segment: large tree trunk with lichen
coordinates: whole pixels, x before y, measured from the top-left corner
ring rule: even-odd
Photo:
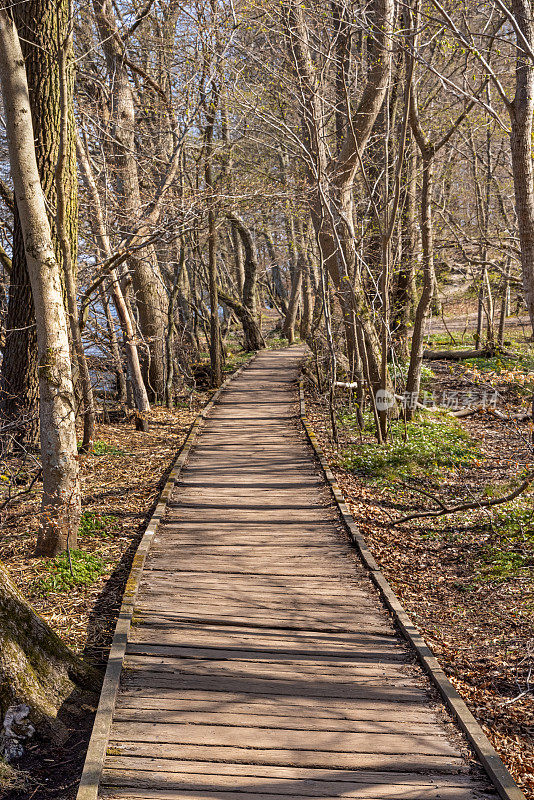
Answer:
[[[55,236],[55,222],[56,190],[55,171],[58,155],[61,114],[60,91],[60,62],[57,46],[65,40],[69,22],[70,0],[59,0],[55,4],[45,0],[27,0],[12,6],[13,17],[21,38],[21,46],[25,60],[32,116],[34,123],[37,162],[42,185],[50,212],[49,219],[55,244],[56,256],[61,263],[60,248]],[[38,443],[38,411],[37,340],[35,317],[20,221],[15,209],[14,219],[12,270],[10,280],[6,341],[3,355],[0,400],[2,414],[18,442],[23,445]],[[66,202],[66,216],[73,263],[76,261],[77,223],[77,183],[73,133],[75,129],[71,103],[69,110],[69,120],[64,187]]]
[[[0,722],[4,729],[0,744],[0,753],[9,759],[20,756],[24,742],[35,731],[41,735],[58,737],[63,734],[62,725],[56,720],[58,709],[78,688],[94,690],[98,687],[98,677],[95,671],[74,655],[55,633],[33,610],[12,582],[6,570],[0,565]]]
[[[81,500],[75,422],[75,408],[66,314],[64,306],[59,264],[55,256],[45,199],[39,178],[25,69],[17,31],[9,13],[0,9],[0,71],[9,156],[15,198],[19,214],[36,316],[37,334],[43,492],[37,551],[44,555],[54,555],[70,546],[75,546],[81,510]]]

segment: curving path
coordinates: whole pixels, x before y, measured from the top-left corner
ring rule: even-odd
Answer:
[[[226,390],[206,423],[176,486],[167,513],[149,553],[138,598],[99,797],[126,800],[273,800],[277,798],[361,798],[367,800],[470,800],[491,796],[487,783],[466,757],[466,747],[438,704],[432,701],[427,681],[392,624],[344,532],[298,419],[295,385],[302,350],[264,351]]]

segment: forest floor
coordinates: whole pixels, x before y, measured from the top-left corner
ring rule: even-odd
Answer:
[[[534,521],[532,490],[506,505],[392,525],[392,521],[418,511],[438,508],[437,499],[448,506],[507,493],[534,462],[530,440],[532,423],[496,419],[492,408],[506,415],[528,411],[534,385],[534,350],[525,337],[522,325],[507,327],[507,350],[514,352],[513,358],[474,359],[468,362],[432,361],[424,366],[424,388],[429,406],[438,403],[453,410],[486,402],[488,409],[459,420],[444,412],[421,411],[414,423],[393,422],[387,447],[377,446],[370,417],[361,434],[346,395],[337,399],[339,443],[334,446],[327,408],[311,380],[307,382],[307,413],[356,521],[382,570],[452,681],[477,718],[529,800],[534,800]],[[467,332],[452,345],[450,337],[441,332],[431,335],[429,345],[435,349],[473,346],[472,336]]]
[[[93,453],[79,457],[83,500],[81,528],[76,549],[71,551],[72,573],[66,555],[49,560],[33,556],[38,520],[40,485],[36,483],[30,494],[8,505],[1,513],[0,559],[18,587],[36,610],[72,649],[100,669],[104,669],[133,556],[173,463],[194,419],[213,393],[201,387],[174,410],[154,406],[148,416],[149,433],[136,432],[132,419],[109,424],[98,423]],[[59,747],[45,746],[37,740],[27,746],[25,755],[17,765],[21,789],[2,791],[3,775],[0,771],[0,798],[15,800],[69,800],[75,798],[96,708],[87,707],[84,714],[73,717],[65,710],[62,720],[70,732],[69,740]],[[17,492],[17,483],[28,482],[33,461],[26,458],[23,464],[15,459],[2,463],[4,482],[9,478],[12,492]],[[226,370],[229,374],[249,358],[248,353],[229,354]],[[0,506],[6,498],[6,488],[2,494],[0,483]]]

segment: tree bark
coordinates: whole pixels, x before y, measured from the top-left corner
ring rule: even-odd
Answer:
[[[110,308],[109,298],[106,290],[101,289],[100,294],[101,303],[105,314],[108,330],[110,349],[112,357],[114,370],[116,375],[117,391],[118,402],[123,406],[127,403],[126,377],[125,376],[116,333],[115,324]]]
[[[244,344],[245,350],[254,351],[266,347],[261,330],[261,326],[257,318],[257,307],[256,300],[258,265],[256,252],[251,232],[240,217],[230,212],[228,216],[233,226],[235,226],[241,240],[245,256],[243,266],[244,279],[242,293],[242,304],[246,313],[236,312],[242,324],[245,339]]]
[[[43,476],[43,492],[37,550],[41,554],[54,555],[70,546],[75,547],[81,509],[81,501],[75,423],[74,399],[66,315],[63,303],[59,264],[55,256],[45,200],[38,173],[25,68],[17,32],[13,22],[6,10],[0,10],[0,68],[10,163],[36,314],[39,366],[41,453]]]
[[[532,131],[534,108],[534,65],[530,56],[523,48],[519,35],[516,42],[517,53],[515,75],[515,97],[508,107],[511,125],[510,143],[517,222],[520,242],[523,288],[524,297],[534,335],[534,173],[532,159]],[[530,0],[512,0],[512,9],[517,24],[531,49],[534,47],[534,20]]]
[[[408,328],[415,299],[415,270],[417,262],[419,240],[417,227],[417,155],[415,146],[407,158],[405,198],[404,210],[402,218],[402,243],[401,264],[398,270],[394,298],[392,302],[392,328],[401,358],[407,359],[409,355],[408,342]]]
[[[412,419],[416,406],[417,398],[419,397],[424,344],[424,326],[428,312],[432,303],[434,284],[432,202],[434,162],[434,152],[431,150],[423,153],[423,173],[421,197],[421,223],[422,247],[423,286],[421,296],[416,309],[412,339],[408,372],[406,383],[406,392],[409,400],[406,406],[406,419]]]
[[[115,122],[114,136],[115,142],[115,162],[117,173],[117,193],[123,206],[126,225],[133,228],[142,217],[142,205],[136,155],[135,126],[135,107],[133,94],[124,60],[123,48],[115,20],[111,0],[93,0],[93,5],[107,64],[108,74],[113,90],[113,110]],[[148,383],[155,397],[163,397],[165,389],[164,347],[166,323],[166,299],[153,246],[148,245],[143,250],[131,255],[128,261],[130,267],[134,292],[139,315],[140,328],[149,350],[150,360]]]
[[[136,426],[138,430],[148,431],[148,425],[146,414],[150,410],[150,406],[141,369],[132,318],[128,309],[116,269],[110,272],[110,289],[123,334],[134,403],[136,411]],[[94,228],[99,249],[102,256],[109,259],[112,255],[111,247],[105,226],[104,218],[98,190],[87,154],[81,141],[77,138],[77,152],[82,175],[90,197]]]
[[[86,664],[73,654],[55,633],[33,610],[12,582],[7,572],[0,562],[0,722],[5,721],[7,712],[27,705],[27,711],[24,717],[25,735],[31,735],[32,729],[36,729],[41,735],[56,736],[66,733],[56,718],[58,709],[77,687],[96,691],[99,681],[97,674]],[[0,741],[0,754],[13,758],[21,754],[22,738],[4,729],[3,741]]]
[[[34,126],[36,155],[41,183],[46,198],[56,257],[62,263],[59,243],[56,237],[54,213],[56,198],[55,168],[57,164],[61,121],[59,44],[63,42],[67,34],[69,24],[70,0],[59,0],[55,3],[45,0],[27,0],[12,5],[13,18],[20,35],[29,89],[30,104]],[[2,366],[0,409],[5,420],[14,424],[16,438],[22,445],[37,444],[39,432],[38,419],[37,335],[31,289],[19,217],[15,209],[14,222],[12,268],[6,324],[7,331]],[[74,129],[73,111],[70,107],[66,158],[67,162],[65,191],[68,232],[72,261],[76,262],[77,224],[77,184],[73,135]]]
[[[83,408],[83,434],[80,452],[87,453],[92,449],[95,429],[95,406],[90,374],[81,335],[76,292],[76,270],[69,242],[69,212],[65,188],[72,180],[73,175],[69,175],[69,168],[76,170],[76,162],[68,159],[71,147],[73,130],[69,130],[69,119],[72,115],[73,95],[72,65],[68,63],[72,58],[72,37],[70,30],[67,39],[60,43],[59,61],[60,65],[60,122],[58,156],[55,173],[57,199],[56,206],[56,228],[63,268],[63,273],[72,346],[75,354],[79,370]]]

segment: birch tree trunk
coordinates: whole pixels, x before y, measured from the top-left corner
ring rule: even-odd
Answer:
[[[31,113],[24,62],[15,25],[4,6],[0,11],[0,71],[11,171],[23,238],[36,316],[40,399],[41,453],[43,476],[43,492],[37,552],[43,555],[54,555],[70,546],[75,547],[81,509],[81,501],[75,423],[74,395],[72,381],[67,322],[63,300],[59,265],[56,258],[36,158]]]
[[[62,263],[59,244],[55,235],[56,180],[55,173],[58,156],[61,116],[60,93],[60,62],[58,56],[58,45],[65,40],[69,24],[70,0],[59,0],[53,4],[48,0],[27,0],[12,6],[13,19],[21,37],[21,47],[25,61],[31,109],[34,126],[36,154],[41,184],[47,201],[56,257]],[[6,322],[7,333],[2,366],[2,412],[5,418],[15,422],[17,439],[23,444],[37,444],[39,432],[38,419],[37,336],[35,326],[35,315],[19,217],[15,208],[14,221],[12,270],[10,281],[8,316]],[[73,135],[74,131],[72,102],[68,110],[69,121],[66,148],[66,163],[64,187],[67,229],[72,261],[76,263],[77,225],[77,182]]]

